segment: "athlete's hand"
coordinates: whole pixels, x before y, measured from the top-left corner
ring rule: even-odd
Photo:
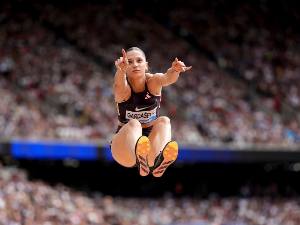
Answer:
[[[172,66],[171,68],[176,72],[184,72],[189,70],[193,67],[192,66],[186,67],[184,63],[183,62],[178,60],[176,56],[174,63],[173,61]]]
[[[124,49],[122,49],[122,51],[123,57],[121,57],[117,60],[115,61],[115,65],[118,70],[121,71],[126,72],[128,65],[128,61],[126,53]]]

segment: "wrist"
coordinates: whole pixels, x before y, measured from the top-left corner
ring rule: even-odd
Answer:
[[[117,70],[116,73],[120,74],[124,74],[125,76],[126,72],[126,71],[121,70]]]
[[[174,70],[176,69],[171,68],[172,72],[176,72],[179,73],[181,71]]]

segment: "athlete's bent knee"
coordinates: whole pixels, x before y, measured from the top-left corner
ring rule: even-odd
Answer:
[[[170,123],[170,119],[166,116],[163,116],[159,117],[156,121],[156,123],[161,123],[162,124],[169,125]]]
[[[141,124],[138,120],[134,119],[130,120],[127,124],[127,129],[129,128],[131,130],[135,130],[139,129],[142,130],[142,128]]]

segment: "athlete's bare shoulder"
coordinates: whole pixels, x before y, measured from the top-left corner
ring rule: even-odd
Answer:
[[[162,73],[154,73],[156,74],[149,73],[144,74],[146,75],[146,77],[147,81],[154,80],[155,80],[164,74]]]
[[[149,73],[146,73],[147,84],[150,92],[155,95],[159,95],[161,94],[161,90],[162,86],[158,84],[160,83],[158,81],[159,76],[163,74],[157,73],[153,74]]]
[[[148,82],[153,76],[153,74],[149,73],[145,73],[146,79]]]

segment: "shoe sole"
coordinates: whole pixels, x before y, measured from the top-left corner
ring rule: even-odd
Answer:
[[[154,177],[161,177],[167,168],[169,166],[175,161],[178,155],[178,144],[174,141],[170,141],[165,147],[162,152],[163,158],[163,160],[159,166],[155,169],[154,169],[152,173]]]
[[[148,138],[144,136],[143,136],[138,139],[136,146],[136,158],[138,162],[139,166],[139,172],[141,176],[146,176],[148,175],[150,171],[147,158],[150,151],[150,142]]]

